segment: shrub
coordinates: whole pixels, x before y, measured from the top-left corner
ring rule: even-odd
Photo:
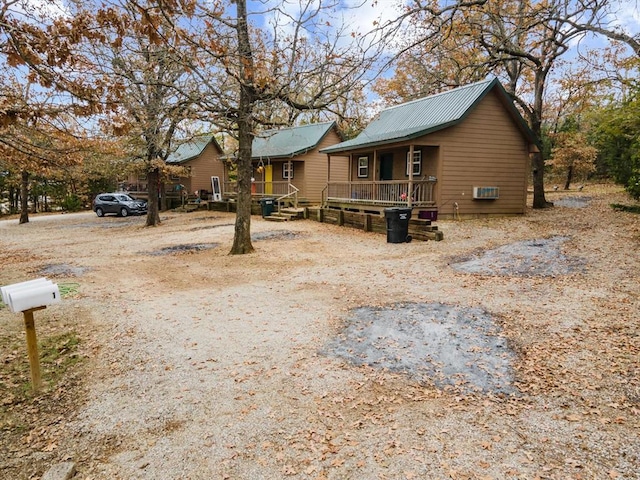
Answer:
[[[70,194],[72,195],[68,195],[61,201],[60,206],[64,211],[73,212],[80,211],[82,208],[82,203],[79,197],[74,194]]]

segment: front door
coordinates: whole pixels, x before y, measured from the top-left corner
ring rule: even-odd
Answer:
[[[264,173],[264,179],[265,183],[264,188],[264,194],[269,195],[273,194],[272,193],[272,186],[273,176],[272,165],[270,164],[265,166]]]
[[[380,180],[383,181],[393,180],[393,154],[388,153],[386,154],[382,154],[380,158]]]

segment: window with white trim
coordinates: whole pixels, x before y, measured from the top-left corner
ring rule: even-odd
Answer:
[[[413,150],[413,159],[410,163],[410,150],[407,154],[406,171],[406,176],[409,176],[409,172],[410,164],[412,165],[413,172],[413,176],[420,175],[421,173],[421,150]]]
[[[369,161],[369,160],[368,156],[358,157],[358,177],[360,178],[364,178],[368,177]]]
[[[293,163],[285,162],[284,164],[283,162],[282,178],[285,179],[289,179],[287,180],[293,179],[293,173],[294,175],[293,167]]]

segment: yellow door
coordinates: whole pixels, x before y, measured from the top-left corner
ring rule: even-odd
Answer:
[[[272,165],[267,165],[263,168],[265,168],[264,172],[265,188],[265,194],[268,195],[272,194],[272,182],[273,180]]]

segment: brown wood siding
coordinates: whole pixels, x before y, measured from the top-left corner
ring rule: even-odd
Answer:
[[[220,158],[220,152],[214,145],[209,143],[198,157],[182,163],[179,165],[189,168],[191,175],[188,177],[180,177],[178,180],[170,179],[165,184],[165,190],[171,191],[175,190],[176,185],[183,185],[187,191],[189,195],[193,195],[196,191],[205,190],[211,193],[211,176],[218,176],[223,183],[224,179],[224,165]]]
[[[293,184],[297,187],[301,189],[299,196],[313,203],[319,204],[322,199],[322,192],[328,183],[329,167],[327,155],[318,151],[341,142],[341,140],[336,131],[332,128],[319,143],[318,146],[304,156],[305,169],[304,174],[304,183],[299,185],[294,180]],[[340,174],[340,163],[336,162],[332,162],[331,167],[331,174],[333,179]],[[346,163],[343,168],[344,170],[344,180],[346,180]]]
[[[189,193],[192,194],[197,190],[205,190],[211,193],[211,176],[218,176],[221,182],[224,181],[224,167],[223,163],[220,159],[220,153],[216,147],[210,143],[198,157],[183,164],[191,168],[190,187]]]
[[[319,204],[322,199],[322,192],[328,182],[328,159],[326,154],[318,152],[319,150],[340,143],[341,140],[335,129],[331,129],[321,141],[317,147],[303,155],[291,159],[293,166],[293,177],[290,182],[294,186],[299,189],[298,197],[313,203]],[[336,181],[340,180],[347,181],[348,162],[347,158],[341,159],[334,157],[331,164],[331,177]],[[287,163],[290,159],[277,159],[270,162],[273,168],[272,178],[274,182],[286,181],[283,177],[283,164]],[[261,181],[263,177],[258,173],[256,178]]]
[[[334,182],[341,182],[349,180],[349,159],[348,154],[344,156],[331,156],[330,160],[329,173],[329,181]]]
[[[380,175],[381,157],[388,155],[393,155],[393,170],[392,172],[393,180],[407,180],[406,160],[409,149],[409,143],[404,144],[398,144],[392,149],[387,148],[382,150],[377,150],[377,160],[374,166],[374,155],[372,151],[353,154],[353,159],[351,168],[351,172],[353,181],[376,181],[380,180]],[[431,176],[437,176],[438,172],[439,152],[439,146],[430,144],[431,137],[425,137],[419,140],[424,144],[414,144],[414,149],[422,151],[421,173],[413,178],[417,180]],[[366,155],[369,159],[369,171],[367,177],[358,177],[358,158]]]
[[[442,214],[451,215],[454,211],[453,205],[457,202],[460,215],[491,214],[520,214],[525,212],[526,204],[526,189],[529,164],[528,143],[494,92],[490,92],[476,107],[463,122],[455,126],[416,140],[416,144],[424,143],[441,145],[440,157],[442,161],[438,173],[437,204]],[[473,200],[473,187],[496,186],[500,188],[500,198],[496,200]]]

